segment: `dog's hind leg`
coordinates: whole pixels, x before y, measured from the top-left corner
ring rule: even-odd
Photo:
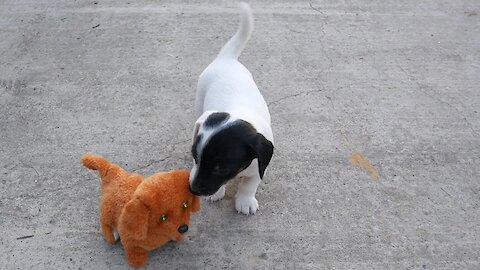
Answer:
[[[244,176],[242,181],[239,185],[238,190],[235,196],[235,207],[237,211],[247,215],[251,214],[255,214],[258,209],[258,203],[255,197],[256,191],[261,180],[259,176]]]
[[[113,233],[113,229],[114,229],[112,225],[113,223],[113,218],[111,215],[113,211],[114,210],[109,207],[110,205],[108,200],[109,198],[107,197],[103,197],[102,202],[100,206],[100,222],[103,235],[105,241],[111,244],[115,244],[115,237]]]
[[[113,233],[113,229],[111,226],[104,223],[102,223],[101,226],[102,231],[105,241],[111,244],[114,244],[116,240],[114,235]]]

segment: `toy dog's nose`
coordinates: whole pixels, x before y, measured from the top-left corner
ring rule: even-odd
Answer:
[[[179,226],[178,231],[179,233],[183,233],[182,234],[187,232],[188,230],[188,226],[186,224],[182,224],[184,225]]]

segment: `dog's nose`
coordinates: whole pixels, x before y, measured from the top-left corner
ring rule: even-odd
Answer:
[[[188,231],[188,227],[185,223],[184,225],[179,226],[178,231],[179,233],[183,233],[182,234],[187,232]]]
[[[196,190],[192,189],[191,185],[189,188],[191,193],[197,196],[201,196],[202,195],[201,192],[200,192]]]

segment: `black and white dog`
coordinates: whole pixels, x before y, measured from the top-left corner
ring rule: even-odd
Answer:
[[[255,197],[255,193],[273,154],[273,137],[270,116],[265,100],[259,91],[250,72],[237,59],[245,46],[251,34],[253,26],[253,16],[249,5],[241,2],[241,21],[238,29],[234,36],[225,44],[216,58],[201,74],[198,81],[195,106],[196,112],[198,118],[194,127],[192,152],[194,164],[190,174],[190,189],[193,194],[208,196],[211,201],[221,200],[225,194],[225,185],[227,181],[236,178],[242,179],[235,197],[235,207],[237,211],[246,214],[254,214],[258,208],[258,203]]]

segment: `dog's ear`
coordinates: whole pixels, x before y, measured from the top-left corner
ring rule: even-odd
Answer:
[[[252,149],[253,150],[258,161],[258,166],[260,178],[263,178],[264,173],[272,157],[274,148],[273,143],[268,140],[262,135],[262,134],[258,133],[256,135],[251,137],[249,141],[249,145]]]
[[[191,211],[194,212],[198,212],[200,209],[200,197],[194,195],[193,198],[191,208],[192,206]]]
[[[129,235],[133,238],[137,240],[142,240],[146,239],[148,228],[148,218],[150,210],[148,208],[139,198],[135,197],[126,204],[120,216],[119,223],[119,230]]]

